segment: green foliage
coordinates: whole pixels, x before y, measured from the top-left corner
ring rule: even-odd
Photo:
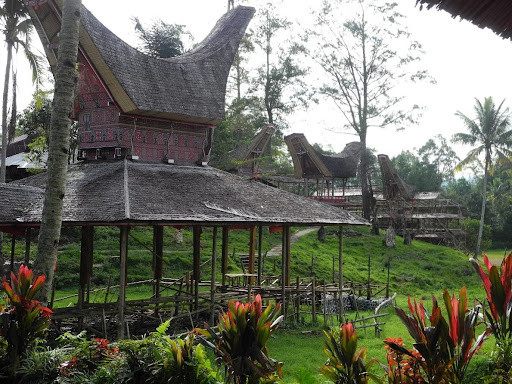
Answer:
[[[357,336],[352,323],[343,324],[339,332],[324,332],[326,348],[323,353],[329,358],[320,371],[327,378],[337,384],[368,384],[370,379],[365,364],[366,352],[366,348],[357,351]]]
[[[391,160],[398,174],[405,182],[414,186],[419,191],[435,191],[439,190],[442,182],[442,175],[439,174],[436,165],[429,162],[422,160],[409,151],[403,151]]]
[[[454,294],[451,298],[447,290],[443,291],[443,298],[446,311],[446,319],[442,314],[436,298],[432,295],[433,307],[430,316],[425,309],[422,300],[418,303],[414,299],[414,305],[408,300],[410,315],[400,308],[395,306],[395,312],[406,327],[414,342],[414,347],[419,354],[415,354],[393,341],[388,340],[384,341],[390,348],[413,359],[420,366],[423,373],[423,379],[430,384],[455,383],[461,383],[463,379],[469,363],[474,355],[482,346],[490,331],[486,330],[477,338],[475,338],[475,330],[478,324],[479,307],[467,311],[467,296],[465,286],[460,290],[458,300]]]
[[[28,347],[32,345],[36,340],[44,335],[49,323],[52,311],[35,300],[34,297],[42,287],[45,281],[45,276],[34,276],[33,271],[21,264],[17,276],[11,272],[11,279],[9,283],[4,279],[2,285],[2,289],[7,296],[6,301],[6,306],[0,306],[0,336],[7,341],[7,352],[9,363],[9,369],[11,374],[15,372],[19,368],[20,360],[26,353]]]
[[[462,222],[462,228],[466,233],[466,247],[469,249],[475,249],[480,226],[480,220],[472,219],[467,219]],[[483,251],[490,249],[492,245],[492,226],[484,224],[483,228],[482,237],[480,248]]]
[[[132,20],[135,26],[135,31],[142,43],[140,48],[148,55],[159,58],[168,58],[178,56],[184,53],[185,51],[183,40],[186,36],[192,41],[192,35],[186,29],[184,25],[174,24],[169,24],[160,20],[156,21],[148,28],[144,27],[141,23],[138,17],[133,17]]]
[[[280,377],[282,363],[276,362],[268,357],[267,342],[272,332],[277,328],[283,317],[279,316],[280,304],[275,305],[271,302],[264,311],[261,298],[258,294],[253,302],[244,304],[239,302],[230,301],[227,312],[220,313],[217,325],[219,329],[219,335],[205,323],[205,329],[195,329],[196,332],[204,337],[206,345],[214,351],[216,355],[223,363],[227,372],[227,382],[241,384],[259,383],[260,379],[271,380],[276,372]]]

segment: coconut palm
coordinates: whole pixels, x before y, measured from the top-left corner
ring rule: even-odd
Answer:
[[[510,116],[509,109],[503,107],[504,99],[497,107],[491,96],[484,99],[483,103],[477,99],[474,107],[474,111],[476,116],[474,120],[459,111],[456,113],[463,121],[469,133],[457,133],[453,136],[452,141],[464,144],[476,145],[458,165],[457,170],[461,169],[465,166],[478,161],[481,155],[485,155],[484,166],[484,174],[482,190],[482,200],[480,224],[474,258],[477,258],[480,251],[483,229],[487,196],[487,181],[489,173],[492,173],[495,162],[510,162],[512,143],[512,130],[510,130]]]
[[[0,176],[0,182],[5,182],[6,176],[5,159],[9,133],[8,132],[8,124],[7,109],[10,78],[12,67],[12,62],[13,50],[18,50],[21,46],[32,69],[33,80],[37,85],[39,80],[40,57],[33,53],[31,49],[31,33],[33,26],[27,10],[22,0],[4,0],[3,4],[0,8],[0,27],[5,37],[6,49],[6,62],[2,106],[2,146]],[[15,101],[13,101],[13,106],[15,105]]]

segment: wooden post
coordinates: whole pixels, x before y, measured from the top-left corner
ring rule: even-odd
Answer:
[[[120,229],[120,282],[118,304],[118,326],[117,324],[118,332],[118,339],[123,339],[125,330],[125,307],[126,291],[127,275],[126,270],[127,266],[128,246],[128,236],[130,228],[127,226],[121,226]]]
[[[80,265],[79,274],[78,307],[81,311],[83,307],[84,302],[88,301],[85,295],[87,286],[90,281],[90,275],[92,271],[93,245],[93,227],[89,226],[81,226],[81,244]],[[83,319],[83,317],[79,317],[79,327],[81,330]]]
[[[222,244],[221,257],[222,279],[222,286],[226,286],[226,277],[228,266],[228,257],[229,235],[229,227],[223,225],[222,230]]]
[[[323,290],[323,309],[324,325],[324,329],[327,325],[327,302],[326,289],[326,285],[324,281]]]
[[[344,311],[343,308],[343,228],[340,224],[339,229],[339,288],[340,310],[340,321],[342,324],[343,320]]]
[[[210,299],[211,303],[211,325],[213,328],[215,319],[214,313],[215,303],[216,278],[216,271],[217,249],[217,232],[218,228],[213,226],[213,232],[212,237],[213,235],[212,248],[212,259],[211,270],[212,268],[211,277],[211,295]]]
[[[15,250],[16,238],[14,234],[12,235],[11,246],[10,265],[10,271],[13,272],[14,272],[14,266]]]
[[[26,230],[25,237],[25,253],[24,263],[28,268],[30,261],[30,257],[31,237],[31,229],[29,226]]]
[[[286,259],[286,285],[291,285],[290,281],[291,281],[290,277],[291,263],[291,227],[286,225],[283,229],[285,233],[286,239],[286,255],[285,253]]]
[[[312,284],[312,319],[313,323],[316,323],[316,277],[313,277]]]
[[[256,233],[256,227],[251,225],[249,235],[249,248],[248,273],[250,274],[254,274],[255,256]],[[253,285],[254,283],[254,277],[250,277],[248,280],[249,285]]]
[[[153,293],[154,297],[158,299],[160,296],[160,283],[163,276],[163,229],[165,229],[161,226],[153,226],[153,270],[154,274],[153,278],[154,280]]]
[[[287,247],[286,246],[286,242],[287,238],[286,233],[285,226],[283,226],[282,237],[282,251],[281,274],[281,290],[282,288],[281,297],[281,304],[282,312],[285,322],[287,317],[286,304],[286,251]]]
[[[296,305],[296,320],[298,323],[300,316],[300,294],[299,289],[300,281],[299,276],[296,276],[296,301],[295,299]]]
[[[261,286],[262,276],[263,267],[262,252],[262,247],[263,229],[262,225],[259,225],[258,228],[258,273],[257,282],[258,286]]]
[[[201,230],[201,226],[195,225],[193,228],[193,269],[194,291],[194,308],[196,311],[199,307],[199,292],[200,270],[200,252]]]

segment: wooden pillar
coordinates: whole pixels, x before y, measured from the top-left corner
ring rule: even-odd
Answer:
[[[30,227],[29,226],[26,230],[25,237],[25,252],[24,265],[28,267],[30,263],[30,258],[31,238],[31,232],[32,232]]]
[[[86,293],[90,285],[92,271],[93,257],[93,239],[94,231],[92,226],[81,226],[81,247],[79,279],[78,306],[81,310],[84,302],[88,301],[88,296],[86,299]]]
[[[249,232],[249,258],[248,273],[250,274],[254,274],[255,268],[254,269],[255,263],[255,256],[256,234],[256,228],[255,226],[251,226]],[[249,284],[252,285],[254,284],[254,278],[250,276],[249,280]]]
[[[211,295],[210,299],[211,303],[211,325],[213,328],[215,319],[214,316],[215,301],[216,279],[216,271],[217,249],[217,232],[218,228],[215,226],[213,229],[212,253],[211,276]]]
[[[282,250],[281,273],[281,303],[282,313],[284,317],[285,322],[287,317],[286,298],[286,250],[287,248],[286,243],[287,239],[286,232],[286,226],[283,226],[282,235]]]
[[[333,177],[332,182],[332,196],[334,199],[335,193],[335,180]]]
[[[13,272],[14,272],[14,265],[15,251],[16,237],[13,233],[12,236],[11,241],[11,245],[10,264],[10,271]]]
[[[228,257],[229,235],[229,227],[223,225],[222,230],[222,243],[221,258],[222,280],[222,286],[226,286],[226,278],[228,263]]]
[[[199,306],[199,292],[200,270],[200,252],[201,230],[201,226],[195,225],[193,228],[193,269],[194,291],[194,309],[197,310]]]
[[[286,260],[286,285],[290,286],[291,282],[290,278],[291,260],[291,227],[286,225],[283,229],[285,233],[286,239],[286,250],[285,254]]]
[[[160,282],[164,273],[162,273],[163,267],[163,226],[153,226],[153,270],[154,274],[153,279],[154,279],[153,294],[155,298],[160,298]]]
[[[344,312],[343,307],[343,228],[340,224],[339,229],[339,288],[340,310],[340,321],[343,322],[343,316]]]
[[[262,276],[263,265],[262,254],[262,247],[263,233],[263,229],[262,225],[259,225],[258,230],[258,273],[257,282],[258,286],[261,286]]]
[[[128,243],[128,236],[130,228],[127,226],[121,226],[120,229],[120,282],[118,304],[118,329],[117,333],[118,339],[124,339],[125,321],[125,306],[126,294],[127,272]]]

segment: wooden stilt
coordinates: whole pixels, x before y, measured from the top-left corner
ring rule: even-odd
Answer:
[[[317,319],[316,318],[316,279],[317,278],[313,277],[312,282],[312,318],[313,324],[315,324]]]
[[[259,225],[258,228],[258,273],[257,282],[258,286],[261,286],[262,276],[263,265],[262,254],[262,247],[263,233],[263,229],[262,225]]]
[[[210,299],[211,307],[211,325],[213,328],[215,319],[214,310],[215,306],[216,276],[216,272],[217,250],[217,234],[218,228],[214,226],[212,237],[213,237],[212,244],[212,261],[211,270],[212,268],[211,277],[211,295]]]
[[[14,234],[13,233],[11,241],[11,245],[10,264],[10,271],[13,272],[14,272],[14,266],[15,250],[16,238]]]
[[[31,238],[31,234],[32,230],[29,226],[26,230],[25,237],[25,252],[24,265],[28,267],[30,263],[30,258]]]
[[[78,300],[77,305],[79,310],[83,309],[83,305],[86,301],[86,287],[90,281],[90,274],[92,269],[93,237],[92,226],[81,226],[81,247],[80,262],[79,279]],[[79,329],[82,329],[83,317],[79,317],[78,321],[79,325]]]
[[[193,227],[193,269],[194,291],[194,309],[198,311],[199,305],[199,293],[200,271],[200,250],[201,230],[201,226],[197,225]]]
[[[226,286],[226,278],[228,262],[228,258],[229,236],[229,227],[223,225],[222,230],[222,245],[221,264],[222,274],[222,286]]]
[[[248,273],[250,274],[254,274],[255,260],[255,255],[256,233],[256,227],[252,226],[249,231],[250,238],[249,239],[249,258]],[[254,277],[250,277],[249,280],[249,284],[252,285],[254,284]]]
[[[290,286],[291,282],[290,278],[291,276],[290,272],[291,268],[291,227],[287,226],[282,229],[285,231],[286,241],[286,254],[285,252],[286,260],[286,285]]]
[[[281,290],[282,288],[281,297],[281,305],[282,313],[284,317],[284,320],[286,320],[286,236],[285,229],[283,226],[282,237],[282,251],[281,274]]]
[[[343,306],[343,227],[339,225],[339,290],[340,308],[339,312],[340,316],[340,322],[343,322],[343,317],[344,313]]]
[[[153,280],[153,295],[157,300],[160,296],[160,283],[162,278],[163,258],[163,226],[153,226],[153,273],[154,271]],[[158,304],[156,304],[155,309],[155,314],[158,315]]]
[[[123,339],[125,334],[125,308],[126,290],[127,276],[126,272],[128,251],[128,236],[130,228],[127,226],[121,226],[120,229],[120,282],[118,304],[118,326],[117,324],[118,332],[118,339]]]

